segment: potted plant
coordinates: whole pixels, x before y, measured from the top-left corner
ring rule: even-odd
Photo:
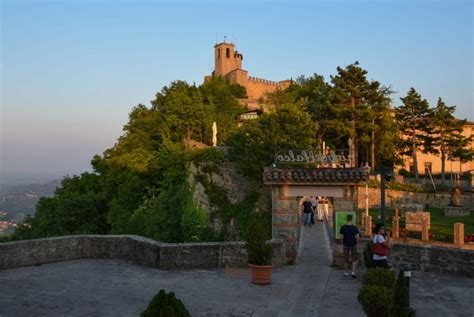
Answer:
[[[252,283],[262,285],[270,284],[272,276],[272,267],[273,247],[269,244],[266,243],[267,237],[264,223],[260,221],[254,221],[250,224],[246,243],[246,247],[248,254],[248,262],[251,269],[252,279]]]

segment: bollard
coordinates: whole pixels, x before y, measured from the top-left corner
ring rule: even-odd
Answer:
[[[454,244],[461,246],[464,244],[464,224],[462,223],[455,223],[454,226]]]
[[[422,222],[422,241],[429,241],[429,234],[428,223],[428,219],[426,219],[423,215]]]
[[[396,239],[400,238],[399,237],[399,218],[401,218],[397,215],[393,217],[392,224],[392,237]]]
[[[373,217],[369,216],[367,217],[366,218],[366,225],[365,223],[366,231],[366,235],[369,237],[373,236],[372,235],[372,218]]]
[[[410,264],[407,264],[403,266],[403,272],[405,280],[405,286],[407,287],[408,293],[408,307],[410,304],[409,305],[410,297],[410,284],[411,272],[411,268]]]

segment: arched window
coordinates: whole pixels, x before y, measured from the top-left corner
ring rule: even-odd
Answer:
[[[226,57],[229,58],[230,58],[230,49],[228,48],[226,48]]]
[[[221,50],[219,47],[218,52],[218,56],[216,57],[220,58],[221,54]]]

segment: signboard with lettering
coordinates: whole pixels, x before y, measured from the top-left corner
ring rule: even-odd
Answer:
[[[406,212],[405,215],[406,218],[405,221],[406,224],[405,227],[407,231],[422,231],[422,225],[423,219],[426,219],[427,223],[428,229],[430,228],[430,212],[425,212],[419,211],[417,212]]]
[[[323,153],[318,150],[295,150],[283,150],[278,152],[275,156],[274,164],[277,165],[310,164],[319,166],[320,167],[351,167],[351,159],[349,154],[349,150],[330,150]]]

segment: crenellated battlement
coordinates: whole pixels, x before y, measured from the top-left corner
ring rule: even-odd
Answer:
[[[261,78],[250,76],[248,76],[248,80],[257,82],[273,85],[279,86],[279,82],[269,80]]]

